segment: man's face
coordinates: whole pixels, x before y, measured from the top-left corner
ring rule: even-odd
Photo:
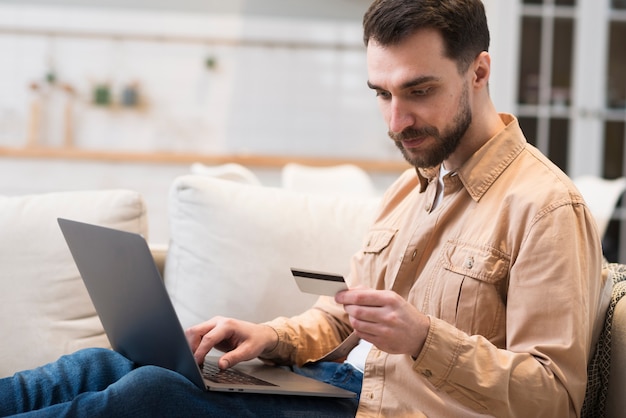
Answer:
[[[444,56],[444,46],[440,34],[433,30],[421,30],[397,45],[389,46],[382,46],[373,41],[369,42],[367,52],[369,87],[376,91],[380,109],[389,128],[389,135],[401,151],[407,161],[416,167],[430,167],[435,166],[447,159],[456,149],[471,124],[472,118],[468,82],[464,75],[459,74],[457,63]]]

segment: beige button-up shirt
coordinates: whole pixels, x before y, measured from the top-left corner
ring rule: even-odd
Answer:
[[[514,116],[502,114],[506,127],[473,155],[461,168],[444,177],[444,198],[434,210],[438,170],[408,170],[389,189],[361,250],[353,257],[349,282],[379,289],[393,289],[430,317],[431,325],[423,350],[415,361],[410,355],[392,355],[373,348],[367,356],[358,416],[501,417],[574,417],[580,414],[585,391],[587,362],[610,296],[610,286],[601,273],[601,243],[592,215],[570,180],[556,166],[526,142]],[[268,324],[278,331],[279,345],[267,357],[279,362],[300,364],[318,360],[346,340],[339,350],[342,357],[356,342],[344,310],[330,298],[322,297],[314,308],[295,318],[278,318]]]

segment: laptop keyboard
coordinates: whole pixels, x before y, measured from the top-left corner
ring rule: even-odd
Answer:
[[[236,370],[232,369],[221,370],[215,363],[205,362],[202,369],[202,375],[207,379],[214,382],[219,383],[243,385],[270,386],[278,386],[276,385]]]

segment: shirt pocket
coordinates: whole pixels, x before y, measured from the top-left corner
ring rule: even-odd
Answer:
[[[380,228],[378,229],[372,229],[367,233],[363,250],[364,254],[380,254],[383,250],[389,246],[391,242],[397,231],[396,229],[384,228]]]
[[[441,261],[444,272],[443,277],[444,281],[441,296],[441,310],[442,318],[453,324],[461,330],[471,335],[478,334],[490,339],[501,333],[504,323],[506,286],[510,262],[510,257],[495,248],[488,246],[479,246],[465,242],[457,241],[449,241],[444,247],[441,256]]]
[[[361,276],[368,286],[372,288],[381,289],[385,287],[385,277],[387,269],[389,268],[391,243],[396,235],[398,229],[377,227],[369,230],[365,238],[361,256],[359,262],[361,270],[364,274]]]

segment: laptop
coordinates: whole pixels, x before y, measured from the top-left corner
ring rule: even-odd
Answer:
[[[176,371],[204,390],[228,392],[243,392],[345,398],[355,398],[355,393],[294,373],[284,368],[268,366],[257,359],[241,363],[226,371],[219,371],[216,365],[217,357],[208,356],[202,369],[196,364],[180,323],[146,241],[141,235],[66,219],[59,218],[58,222],[76,264],[81,275],[113,349],[140,365],[154,365]]]

